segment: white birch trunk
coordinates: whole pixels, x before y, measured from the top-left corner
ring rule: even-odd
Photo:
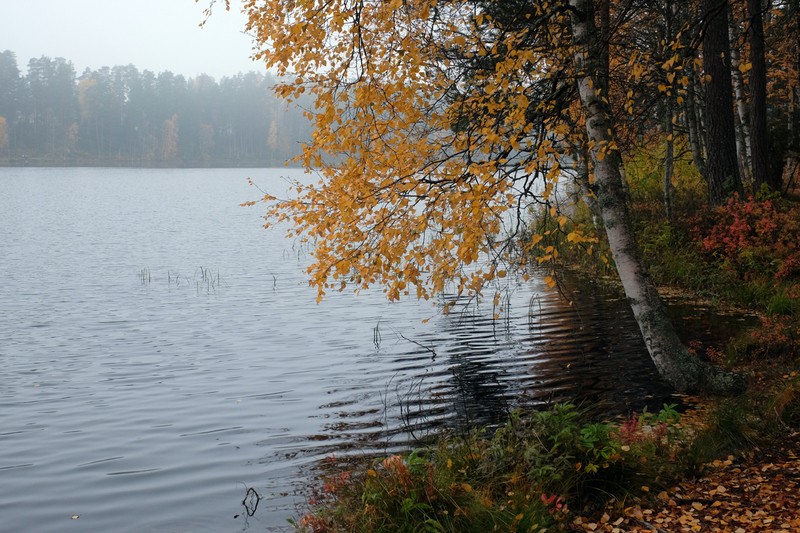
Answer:
[[[731,20],[729,29],[731,45],[731,71],[736,113],[736,139],[737,153],[740,173],[746,190],[751,190],[753,181],[750,158],[750,129],[749,124],[750,120],[743,76],[740,70],[740,54],[736,24]]]

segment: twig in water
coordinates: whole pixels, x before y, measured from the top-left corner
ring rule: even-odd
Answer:
[[[426,350],[432,354],[432,359],[435,359],[437,355],[436,351],[431,347],[423,345],[423,344],[412,339],[410,339],[401,333],[397,333],[401,338],[418,346]]]
[[[247,517],[253,517],[258,507],[259,503],[263,498],[253,487],[248,487],[244,498],[242,501],[242,505],[244,506]],[[241,515],[236,514],[233,518],[237,518]]]
[[[257,509],[259,503],[262,498],[257,492],[254,488],[250,487],[247,491],[242,503],[246,510],[248,516],[253,517]]]
[[[378,392],[379,395],[383,404],[383,425],[386,438],[384,442],[384,449],[387,450],[390,444],[389,439],[390,432],[389,429],[389,413],[388,415],[389,408],[388,404],[389,386],[399,373],[399,371],[394,373],[385,386],[384,393]],[[402,416],[402,410],[401,412],[401,418]]]
[[[379,319],[377,324],[376,325],[373,329],[373,342],[375,346],[376,350],[379,350],[382,339],[379,327],[380,325],[380,319]]]
[[[423,419],[427,418],[424,413],[424,402],[422,396],[422,388],[423,378],[419,377],[412,381],[407,392],[401,395],[400,388],[400,384],[395,385],[395,391],[400,412],[400,417],[406,431],[416,442],[422,442],[422,438],[417,436],[414,430],[414,425],[412,421],[412,403],[415,399],[411,396],[416,395],[416,414]]]
[[[529,329],[533,329],[535,323],[538,323],[540,333],[541,332],[542,326],[542,309],[541,298],[539,294],[533,294],[530,299],[529,304],[528,321],[528,325]],[[538,313],[539,317],[538,321],[534,321],[534,305],[538,305]]]

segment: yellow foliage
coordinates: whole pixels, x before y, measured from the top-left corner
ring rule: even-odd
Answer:
[[[520,206],[520,193],[535,177],[510,175],[520,157],[532,152],[534,165],[548,181],[544,194],[550,194],[560,171],[557,164],[564,150],[551,141],[545,142],[529,121],[531,107],[553,108],[550,102],[532,98],[531,75],[545,79],[551,71],[568,65],[569,53],[554,59],[517,45],[527,38],[522,30],[505,32],[503,54],[497,43],[487,39],[496,23],[488,13],[476,13],[471,5],[430,0],[371,2],[348,0],[244,0],[247,28],[259,44],[255,56],[282,77],[277,92],[290,100],[309,90],[315,99],[315,108],[308,113],[316,131],[298,161],[321,177],[319,184],[296,183],[296,196],[285,200],[265,195],[267,225],[289,222],[291,236],[305,236],[315,243],[309,275],[321,298],[329,288],[383,286],[390,300],[409,294],[426,299],[454,281],[457,293],[478,291],[489,278],[507,276],[507,269],[466,266],[488,259],[490,264],[519,262],[505,242],[504,225]],[[441,52],[457,48],[464,57],[494,56],[493,70],[474,72],[469,91],[460,77],[454,59]],[[553,24],[549,38],[554,44],[566,41],[566,23]],[[552,122],[553,131],[564,138],[572,132],[566,121]],[[542,15],[554,16],[545,5],[534,8]]]
[[[570,244],[583,244],[590,254],[592,239],[570,229],[567,218],[555,207],[567,164],[587,151],[600,160],[621,150],[616,141],[598,143],[586,137],[580,103],[576,97],[565,103],[577,75],[570,19],[560,3],[533,2],[525,8],[524,21],[544,20],[539,26],[518,21],[508,25],[480,4],[437,0],[391,0],[375,2],[356,0],[243,0],[243,10],[248,18],[246,30],[256,41],[255,57],[281,77],[276,92],[289,100],[311,93],[315,105],[306,112],[315,132],[297,161],[320,178],[318,183],[296,183],[293,198],[263,197],[268,227],[288,222],[290,234],[315,243],[309,276],[321,299],[327,289],[381,285],[392,301],[408,294],[424,299],[451,286],[458,293],[479,291],[488,280],[504,276],[528,257],[519,258],[515,220],[535,205],[549,205],[548,213]],[[598,97],[633,116],[643,90],[680,97],[690,79],[680,72],[691,62],[681,54],[679,36],[661,45],[661,55],[644,49],[611,59],[615,77],[610,88],[594,82]],[[537,251],[540,264],[558,258],[558,250],[549,244],[553,237],[545,232],[528,236],[525,251]],[[635,120],[624,122],[622,134],[634,139]],[[591,171],[585,180],[594,183]]]

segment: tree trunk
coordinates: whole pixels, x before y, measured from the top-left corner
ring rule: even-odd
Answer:
[[[699,110],[697,101],[698,85],[694,62],[692,61],[687,67],[687,76],[689,80],[689,85],[685,99],[685,120],[687,127],[691,152],[693,161],[697,169],[702,176],[706,178],[707,167],[702,138],[700,122],[698,114]]]
[[[590,0],[570,0],[570,6],[574,8],[572,19],[573,38],[576,46],[575,61],[581,101],[584,112],[588,138],[594,143],[591,153],[594,164],[597,199],[612,255],[626,295],[655,366],[666,381],[679,391],[705,390],[714,393],[733,393],[742,391],[745,383],[741,376],[713,367],[691,355],[679,339],[667,315],[654,285],[647,274],[640,257],[633,233],[620,175],[620,154],[615,147],[612,117],[608,103],[597,94],[598,51],[594,21],[590,16],[591,12]]]
[[[666,95],[664,125],[666,139],[663,182],[664,190],[664,203],[666,219],[673,220],[673,208],[674,188],[672,182],[674,167],[674,129],[673,125],[674,107],[673,96],[674,88],[670,87]],[[671,44],[674,38],[673,31],[673,8],[671,0],[667,0],[665,7],[665,42],[667,45]]]
[[[740,69],[740,57],[737,26],[731,18],[730,25],[731,70],[736,112],[736,142],[740,175],[745,186],[752,189],[753,179],[750,169],[750,118],[745,90],[743,75]]]
[[[598,0],[599,6],[598,5],[600,27],[599,28],[599,61],[598,80],[602,89],[602,96],[609,99],[609,86],[610,64],[609,44],[610,36],[610,0]]]
[[[589,209],[593,225],[598,231],[601,229],[600,222],[601,217],[595,193],[589,179],[590,172],[589,167],[589,153],[585,142],[581,141],[575,148],[576,165],[575,169],[576,173],[576,182],[580,189],[582,194],[582,199]]]
[[[702,6],[705,29],[703,37],[703,64],[706,76],[705,107],[707,151],[707,175],[709,204],[720,205],[730,196],[737,192],[741,194],[743,190],[738,170],[736,149],[730,64],[730,50],[728,34],[729,7],[726,0],[702,0]]]
[[[747,0],[747,8],[749,21],[750,59],[752,67],[750,71],[750,85],[751,151],[754,185],[756,192],[764,184],[768,185],[773,191],[781,191],[780,176],[769,173],[769,143],[766,112],[767,106],[767,93],[765,47],[761,4],[761,0]]]
[[[673,220],[673,211],[674,187],[672,183],[674,168],[674,148],[673,107],[672,96],[668,94],[667,98],[665,116],[665,127],[666,141],[664,167],[664,198],[665,214],[668,220]]]
[[[793,97],[793,109],[791,121],[792,140],[791,145],[793,150],[796,154],[800,154],[800,0],[795,0],[793,3],[794,15],[795,19],[794,23],[795,33],[795,75]]]
[[[700,174],[705,178],[706,174],[706,164],[701,123],[699,115],[698,94],[698,84],[696,72],[697,50],[692,44],[697,36],[688,31],[682,31],[680,35],[680,51],[684,68],[688,82],[683,104],[683,115],[694,164]],[[691,4],[688,0],[676,0],[677,27],[684,27],[696,17]]]

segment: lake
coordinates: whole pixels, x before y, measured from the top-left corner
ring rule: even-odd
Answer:
[[[287,169],[214,170],[2,168],[0,178],[0,530],[41,532],[218,532],[287,530],[287,518],[302,514],[307,483],[324,457],[392,453],[442,429],[500,422],[510,408],[572,398],[621,411],[667,400],[669,391],[658,378],[623,299],[586,283],[569,292],[573,305],[538,279],[502,285],[507,311],[495,321],[491,305],[465,301],[445,316],[432,302],[387,302],[380,290],[331,294],[318,306],[304,276],[310,251],[277,231],[264,231],[259,209],[238,206],[261,195],[246,183],[249,176],[270,193],[285,192]],[[243,499],[251,487],[262,497],[257,505]]]

